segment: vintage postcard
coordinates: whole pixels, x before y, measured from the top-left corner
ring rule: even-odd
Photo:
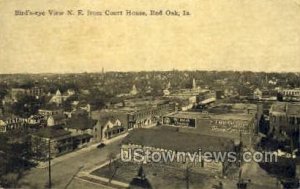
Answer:
[[[300,188],[300,4],[299,0],[115,0],[0,0],[0,188],[107,189],[291,189]]]

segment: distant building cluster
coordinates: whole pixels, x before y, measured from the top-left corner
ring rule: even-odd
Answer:
[[[127,73],[102,73],[99,77],[87,74],[83,76],[72,75],[68,81],[63,81],[62,76],[56,78],[56,85],[52,85],[51,76],[42,79],[46,84],[27,87],[9,87],[1,99],[2,103],[0,109],[0,133],[8,135],[15,132],[28,132],[30,137],[30,147],[36,160],[42,161],[94,145],[107,144],[119,138],[125,137],[120,147],[124,152],[139,148],[148,149],[152,151],[192,152],[198,151],[200,149],[210,151],[233,151],[239,154],[245,149],[256,150],[266,149],[270,151],[280,151],[283,157],[294,158],[300,146],[299,140],[300,132],[300,89],[287,84],[282,84],[282,80],[275,78],[252,79],[246,74],[235,74],[222,78],[214,76],[214,73],[202,74],[203,78],[199,78],[196,74],[179,73],[175,71],[165,74],[150,73],[134,77]],[[220,176],[225,176],[233,169],[242,165],[226,161],[220,162],[204,162],[194,167],[192,171]],[[184,169],[192,162],[171,163],[167,166]],[[73,83],[84,80],[80,88]],[[276,143],[275,149],[269,143]],[[130,78],[130,82],[122,80]],[[203,160],[207,157],[197,157]],[[63,83],[69,87],[64,87]]]

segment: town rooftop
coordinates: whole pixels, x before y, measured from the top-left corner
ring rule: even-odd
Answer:
[[[151,129],[137,129],[133,132],[129,133],[129,135],[123,140],[123,144],[133,144],[163,149],[176,151],[181,152],[198,152],[200,148],[202,152],[209,151],[223,151],[232,150],[234,145],[233,140],[226,138],[220,137],[216,137],[191,133],[183,133],[172,129],[156,128]]]

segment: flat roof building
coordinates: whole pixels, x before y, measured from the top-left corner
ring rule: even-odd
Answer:
[[[122,144],[134,144],[144,146],[152,147],[162,149],[171,150],[181,152],[198,152],[200,148],[203,151],[228,151],[233,149],[234,145],[234,141],[230,139],[223,137],[215,137],[206,135],[202,135],[198,133],[192,133],[178,132],[174,129],[160,128],[153,128],[149,129],[137,129],[133,132],[129,133],[129,135],[123,140]]]
[[[122,114],[127,116],[128,122],[128,129],[156,126],[161,119],[161,117],[175,111],[176,107],[175,103],[168,100],[147,98],[136,98],[138,99],[125,100],[121,103],[116,104],[114,107],[104,110],[105,111],[98,111],[101,115],[101,112],[104,113],[109,113],[113,115]],[[93,112],[92,113],[92,117],[96,112],[97,111]]]
[[[138,129],[131,133],[123,140],[121,157],[123,160],[128,157],[128,161],[140,163],[138,159],[132,158],[132,154],[128,155],[134,150],[144,150],[145,153],[140,154],[144,157],[143,163],[161,163],[180,168],[185,170],[188,165],[194,172],[211,173],[214,175],[224,175],[231,165],[225,157],[222,161],[215,159],[217,157],[207,157],[205,153],[212,153],[216,152],[221,153],[236,152],[236,147],[233,140],[227,138],[202,135],[198,133],[191,133],[179,132],[175,129],[171,129],[166,127],[155,127],[157,128],[145,129]],[[162,159],[153,162],[145,157],[152,158],[151,154],[157,154],[157,153],[161,154]],[[177,158],[169,161],[163,158],[163,153],[167,153],[172,156]],[[189,154],[195,157],[193,159],[189,159]]]
[[[291,134],[296,131],[299,130],[300,122],[300,103],[279,102],[277,102],[272,105],[269,112],[270,126],[270,132],[272,132],[276,134]]]
[[[184,132],[199,133],[207,135],[220,137],[224,137],[241,140],[244,144],[249,145],[251,144],[252,136],[255,131],[256,127],[256,115],[252,114],[238,113],[221,113],[195,112],[175,112],[177,113],[172,113],[163,117],[163,124],[166,126],[170,126],[177,127],[180,131]]]
[[[31,135],[31,149],[34,155],[34,158],[40,160],[46,160],[49,156],[49,151],[52,158],[70,152],[74,150],[73,143],[73,137],[71,136],[71,132],[65,130],[60,128],[57,128],[53,126],[54,127],[49,127],[43,128],[39,130]]]

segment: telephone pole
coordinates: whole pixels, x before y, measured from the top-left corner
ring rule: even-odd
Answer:
[[[48,148],[48,166],[49,176],[48,174],[49,178],[48,177],[49,180],[48,187],[51,188],[52,187],[51,176],[51,144],[50,143],[51,139],[49,137]]]
[[[190,172],[188,171],[190,171],[188,166],[187,165],[186,172],[186,178],[185,176],[186,184],[186,189],[189,189],[189,184],[190,180],[189,182],[190,178]]]

